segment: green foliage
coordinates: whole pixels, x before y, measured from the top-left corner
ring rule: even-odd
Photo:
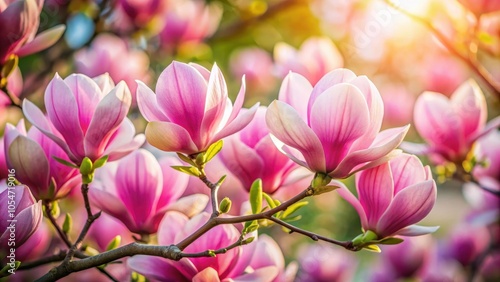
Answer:
[[[262,199],[263,195],[262,188],[262,179],[258,179],[253,182],[253,183],[250,190],[249,199],[253,215],[259,213],[262,209]]]

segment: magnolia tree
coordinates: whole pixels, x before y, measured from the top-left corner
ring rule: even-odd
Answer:
[[[0,144],[0,236],[1,276],[13,281],[147,281],[348,281],[354,279],[393,281],[407,279],[447,281],[482,278],[492,281],[500,277],[496,266],[499,261],[500,138],[498,110],[486,102],[500,97],[498,74],[488,69],[499,63],[498,28],[500,5],[495,1],[448,1],[425,9],[444,15],[443,23],[414,14],[411,9],[390,1],[363,1],[368,11],[348,1],[255,1],[248,7],[236,0],[225,3],[241,13],[237,16],[215,1],[70,1],[0,0],[0,77],[3,132]],[[277,25],[275,32],[288,33],[293,26],[272,21],[286,12],[314,19],[317,29],[324,28],[323,37],[310,37],[297,49],[285,42],[264,42],[255,34],[257,45],[237,50],[229,56],[223,49],[240,33],[253,28],[259,33],[259,20]],[[362,44],[389,45],[403,34],[383,31],[386,21],[402,19],[404,24],[424,24],[425,32],[413,38],[434,53],[418,51],[426,60],[423,73],[391,66],[395,49],[381,53]],[[447,80],[437,78],[441,60],[462,60],[460,74]],[[455,197],[461,188],[469,206],[456,220],[457,207],[439,205],[437,199]],[[468,19],[461,24],[471,26],[467,31],[450,28],[459,19],[450,15],[457,9]],[[332,6],[343,22],[335,21],[324,9]],[[230,79],[215,61],[233,71]],[[364,251],[383,253],[367,260]],[[430,32],[442,43],[439,48],[428,36]],[[370,70],[376,64],[388,66],[379,72]],[[23,56],[50,48],[43,53],[19,60]],[[481,56],[493,57],[493,63],[481,62]],[[424,144],[413,143],[419,135]],[[333,26],[339,33],[327,33]],[[386,79],[398,75],[397,82]]]

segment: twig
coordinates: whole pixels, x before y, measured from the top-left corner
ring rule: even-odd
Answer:
[[[67,236],[61,229],[56,220],[52,214],[52,206],[50,202],[44,202],[43,204],[45,208],[47,217],[55,229],[59,236],[61,238],[68,248],[71,248],[72,244],[69,240]]]
[[[23,263],[19,266],[18,270],[26,270],[38,267],[47,264],[61,261],[66,257],[67,253],[66,251],[60,251],[59,253],[54,255],[39,259],[34,261]]]
[[[242,235],[236,242],[224,248],[223,248],[216,250],[208,250],[203,252],[195,253],[180,253],[181,257],[185,257],[189,258],[189,257],[193,258],[202,257],[210,257],[214,255],[221,254],[223,254],[230,250],[243,245],[242,243],[244,239]]]
[[[209,181],[202,168],[199,170],[203,173],[199,176],[199,178],[211,191],[210,199],[212,208],[212,213],[211,217],[217,217],[221,214],[220,213],[218,209],[218,191],[220,187],[220,184],[216,184]]]
[[[382,0],[387,4],[403,14],[407,16],[415,21],[420,23],[430,30],[433,34],[446,49],[452,54],[458,58],[462,61],[475,73],[483,80],[492,91],[495,96],[500,100],[500,83],[498,83],[488,71],[471,56],[467,54],[464,54],[449,41],[444,34],[440,31],[430,22],[426,19],[420,16],[414,14],[400,7],[394,3],[390,0]]]

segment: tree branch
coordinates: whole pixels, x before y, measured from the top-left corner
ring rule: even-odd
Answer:
[[[43,205],[44,205],[46,211],[46,215],[49,220],[55,229],[59,236],[69,249],[70,247],[71,249],[72,244],[69,240],[67,236],[61,229],[56,220],[52,214],[52,206],[50,202],[48,202],[44,201]]]
[[[497,98],[500,99],[500,83],[495,80],[493,76],[489,73],[487,69],[482,66],[478,61],[474,59],[474,56],[470,56],[470,54],[464,54],[450,42],[442,32],[438,29],[430,22],[426,19],[420,16],[414,14],[400,7],[396,4],[389,0],[382,0],[386,3],[393,8],[417,22],[425,26],[439,41],[450,53],[465,63],[475,74],[479,76]]]
[[[230,250],[243,245],[243,240],[244,240],[243,236],[239,236],[241,237],[234,243],[224,248],[223,248],[216,250],[208,250],[203,252],[195,253],[181,253],[181,257],[189,257],[193,258],[202,257],[210,257],[214,256],[218,254],[223,254]]]

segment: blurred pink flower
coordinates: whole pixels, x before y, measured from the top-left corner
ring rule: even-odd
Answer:
[[[127,16],[136,26],[140,28],[145,26],[151,22],[155,18],[161,16],[167,8],[172,1],[158,0],[119,0],[117,3]]]
[[[355,256],[350,253],[343,251],[332,245],[319,242],[315,242],[299,249],[299,256],[300,270],[299,272],[298,281],[337,282],[348,281],[352,281],[357,267],[357,261]]]
[[[149,123],[146,128],[146,136],[149,143],[162,150],[192,154],[204,151],[215,142],[239,131],[251,121],[259,104],[254,105],[250,110],[240,113],[245,93],[245,86],[244,81],[233,107],[228,97],[226,81],[215,63],[211,72],[198,65],[190,65],[174,61],[163,71],[158,80],[156,88],[156,94],[140,81],[137,90],[138,105],[142,114]]]
[[[114,81],[125,81],[131,91],[133,100],[135,103],[135,96],[137,85],[135,80],[140,80],[147,83],[149,79],[148,66],[149,68],[149,58],[145,52],[138,50],[133,50],[128,47],[125,40],[110,34],[101,34],[96,37],[89,48],[82,49],[75,54],[75,63],[77,71],[89,76],[94,77],[108,72],[110,76]]]
[[[383,103],[379,93],[374,84],[365,76],[356,76],[352,71],[345,69],[337,69],[324,76],[314,87],[301,75],[291,72],[284,80],[279,93],[279,101],[274,101],[267,110],[266,121],[278,147],[294,161],[314,172],[319,172],[327,174],[333,178],[345,178],[357,171],[375,166],[388,160],[398,152],[393,152],[403,139],[409,126],[385,130],[379,133],[383,117]]]
[[[162,47],[168,50],[174,49],[179,45],[183,43],[190,42],[197,43],[212,35],[216,30],[222,15],[222,10],[220,6],[212,4],[207,5],[205,1],[195,0],[175,0],[171,5],[164,15],[165,23],[163,28],[159,35],[160,40]]]
[[[249,90],[258,93],[266,93],[274,89],[276,83],[276,79],[273,75],[273,71],[274,67],[271,55],[266,51],[257,47],[248,48],[242,49],[232,53],[230,59],[230,68],[234,77],[242,77],[244,74]]]
[[[435,54],[425,57],[419,68],[418,68],[424,89],[430,91],[441,93],[449,97],[460,85],[470,77],[465,65],[461,62],[451,57],[447,54]]]
[[[259,235],[258,239],[252,247],[254,247],[254,252],[252,257],[248,268],[255,270],[262,269],[268,267],[274,267],[279,270],[278,274],[274,279],[269,281],[280,282],[290,282],[295,281],[294,279],[297,271],[296,262],[291,262],[285,269],[285,260],[282,252],[279,246],[276,241],[266,234],[261,234],[263,235]]]
[[[14,247],[17,248],[23,245],[38,228],[42,220],[42,202],[40,201],[36,202],[28,187],[23,185],[15,186],[11,187],[6,184],[0,186],[0,229],[2,233],[0,233],[0,254],[2,258],[6,258],[11,254],[10,249]],[[15,234],[14,241],[9,240],[12,236],[11,233]],[[9,244],[9,242],[15,242],[15,245]],[[8,207],[12,205],[15,208]]]
[[[458,261],[461,265],[465,267],[469,266],[488,248],[490,240],[490,236],[487,228],[483,226],[477,226],[466,224],[462,224],[457,226],[452,230],[451,234],[446,237],[444,255],[448,259],[452,259]]]
[[[24,56],[35,53],[47,48],[55,43],[61,36],[65,29],[64,25],[59,25],[43,32],[35,37],[37,31],[39,27],[40,19],[40,14],[44,0],[4,0],[0,2],[0,25],[2,28],[0,35],[0,65],[3,65],[10,55]]]
[[[169,207],[178,200],[186,188],[188,181],[188,176],[174,170],[169,166],[182,164],[175,157],[169,157],[162,162],[162,166],[151,153],[143,149],[139,149],[116,163],[109,164],[96,172],[96,181],[90,185],[89,196],[93,205],[119,220],[132,232],[140,234],[151,234],[156,233],[161,220]],[[138,203],[137,199],[142,199]]]
[[[121,82],[115,87],[113,81],[106,74],[93,79],[81,74],[72,74],[63,80],[57,73],[45,90],[45,106],[47,110],[48,118],[30,101],[25,99],[23,103],[23,112],[27,119],[44,134],[58,144],[68,155],[71,161],[79,165],[86,156],[94,161],[108,154],[110,161],[118,159],[126,155],[141,146],[144,141],[144,135],[140,134],[134,137],[135,129],[132,123],[126,116],[131,104],[131,95],[125,83]]]
[[[289,175],[299,166],[292,161],[275,147],[265,123],[266,107],[259,107],[253,120],[241,131],[225,139],[225,144],[223,149],[220,153],[220,158],[229,171],[231,171],[242,184],[245,189],[249,191],[252,184],[258,178],[262,179],[263,185],[263,191],[269,194],[273,193],[279,188],[297,180]]]
[[[413,111],[414,105],[416,99],[412,93],[402,85],[392,85],[381,89],[381,93],[384,104],[384,119],[383,126],[402,126],[411,123],[413,115]]]
[[[475,81],[469,80],[460,86],[453,94],[450,99],[440,93],[430,92],[424,92],[416,101],[414,112],[414,121],[416,128],[419,133],[427,143],[426,145],[405,142],[402,146],[407,151],[417,154],[428,154],[438,163],[444,160],[461,163],[466,157],[472,146],[477,139],[500,126],[500,116],[486,124],[487,112],[486,102],[483,94]]]
[[[474,153],[476,160],[480,162],[484,162],[484,165],[476,165],[473,171],[473,176],[483,185],[491,189],[500,191],[500,131],[494,130],[486,135],[478,139],[476,145]]]
[[[255,242],[229,250],[224,254],[214,257],[184,258],[179,261],[173,261],[157,257],[139,255],[128,259],[128,266],[133,270],[145,276],[152,281],[220,281],[273,281],[279,272],[278,263],[267,263],[268,259],[273,258],[263,254],[258,255],[255,246]],[[205,223],[211,216],[206,212],[189,219],[182,214],[175,212],[168,212],[165,216],[160,225],[158,233],[158,244],[166,246],[177,243],[191,234]],[[191,244],[183,252],[194,253],[225,248],[238,240],[240,233],[233,225],[220,225],[213,228]],[[266,266],[253,269],[248,273],[244,272],[252,261],[252,257],[261,258]],[[266,250],[258,248],[262,251]]]
[[[67,155],[56,143],[46,136],[35,127],[32,127],[27,134],[23,120],[21,120],[16,128],[12,124],[7,124],[5,131],[5,142],[4,146],[7,164],[16,171],[16,179],[29,187],[35,198],[41,200],[47,200],[51,201],[65,197],[74,187],[78,187],[81,183],[81,177],[78,169],[72,168],[62,164],[55,160],[54,157],[68,161],[70,160]]]
[[[463,6],[472,12],[477,16],[479,16],[483,14],[494,12],[500,10],[500,2],[496,0],[458,0]]]
[[[439,227],[428,227],[413,225],[421,220],[431,211],[436,199],[436,186],[428,166],[424,167],[416,156],[406,154],[402,154],[388,162],[376,167],[363,171],[356,175],[357,199],[341,182],[336,182],[341,188],[337,190],[341,196],[355,208],[361,220],[362,227],[365,232],[369,230],[377,234],[378,239],[399,235],[404,236],[416,236],[430,233],[436,231]]]
[[[299,50],[297,50],[291,46],[285,43],[277,43],[274,50],[274,57],[278,73],[283,77],[287,75],[289,71],[295,72],[304,76],[313,86],[325,75],[332,70],[343,67],[344,63],[341,53],[329,38],[325,37],[311,37],[302,44]]]
[[[7,80],[7,89],[14,95],[18,97],[21,93],[23,88],[23,82],[22,75],[19,69],[20,68],[16,68],[12,74],[10,74]],[[11,104],[10,100],[8,99],[7,94],[0,90],[0,110],[3,112],[3,109]],[[3,113],[0,113],[0,117],[3,114]]]

